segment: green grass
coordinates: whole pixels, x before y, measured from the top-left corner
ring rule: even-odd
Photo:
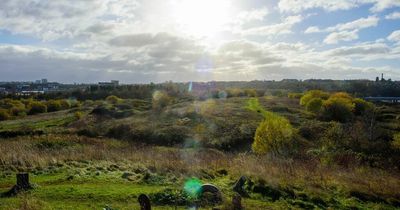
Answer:
[[[195,148],[185,149],[173,147],[139,147],[126,141],[104,138],[91,138],[58,132],[67,130],[72,133],[76,130],[88,127],[95,129],[97,136],[104,136],[110,127],[125,124],[134,128],[145,127],[152,131],[177,125],[187,128],[199,141],[217,145],[222,142],[228,142],[238,137],[251,140],[255,130],[262,117],[246,109],[247,98],[231,98],[224,100],[216,100],[178,103],[170,106],[160,113],[155,113],[149,109],[149,103],[139,101],[137,107],[144,107],[129,117],[118,119],[110,117],[98,119],[89,115],[77,121],[72,110],[29,116],[23,119],[0,122],[0,131],[25,129],[44,130],[46,135],[35,137],[22,136],[8,140],[0,139],[0,193],[9,190],[15,182],[15,173],[19,170],[29,170],[31,175],[31,182],[37,185],[36,189],[13,198],[0,198],[0,209],[101,209],[108,205],[114,209],[138,209],[137,198],[140,193],[150,194],[163,193],[165,189],[182,190],[186,178],[194,176],[200,178],[203,183],[211,183],[220,187],[225,196],[224,208],[233,196],[232,185],[242,175],[250,176],[253,181],[262,178],[266,183],[266,189],[281,190],[286,187],[293,191],[294,197],[285,195],[274,201],[269,193],[250,192],[251,197],[243,200],[246,209],[396,209],[396,203],[390,203],[389,198],[400,202],[400,196],[397,189],[400,184],[399,173],[365,167],[343,168],[332,166],[313,165],[314,161],[306,162],[299,160],[275,160],[238,152],[224,152],[204,149],[204,155]],[[290,120],[294,127],[298,128],[308,123],[315,125],[315,116],[300,107],[297,100],[273,97],[269,98],[261,97],[260,102],[267,110],[276,112]],[[135,171],[139,164],[152,174],[151,179],[144,181],[140,179],[129,180],[122,178],[122,173]],[[393,130],[398,130],[398,119],[393,117],[399,113],[398,108],[385,108],[385,126]],[[349,195],[350,191],[374,194],[385,202],[375,201]],[[221,176],[217,175],[216,170],[221,168],[229,170],[229,175]],[[172,206],[159,205],[154,209],[176,209]],[[318,121],[321,127],[325,127],[330,123]],[[180,120],[185,118],[190,120],[183,123]],[[185,205],[177,209],[188,209]],[[146,172],[138,174],[144,176]]]
[[[9,131],[25,129],[41,130],[45,130],[58,129],[76,120],[74,113],[69,110],[65,110],[67,111],[62,111],[31,116],[25,118],[14,120],[4,121],[0,122],[0,131]]]

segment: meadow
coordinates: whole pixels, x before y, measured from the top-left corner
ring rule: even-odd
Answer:
[[[214,206],[220,209],[232,209],[231,200],[235,193],[232,188],[241,175],[248,178],[244,187],[249,196],[243,197],[243,206],[247,209],[396,209],[400,207],[400,176],[398,162],[399,152],[395,145],[395,136],[399,129],[400,107],[392,104],[375,104],[373,119],[367,113],[354,113],[347,119],[325,119],[329,115],[301,104],[301,97],[292,95],[286,96],[236,96],[203,100],[167,97],[162,94],[151,100],[123,99],[115,97],[94,101],[82,101],[80,105],[53,112],[22,116],[0,122],[0,193],[8,191],[15,183],[15,174],[19,172],[29,172],[34,189],[16,196],[0,198],[0,209],[140,209],[136,198],[143,193],[148,194],[155,209],[185,209],[195,205],[208,209]],[[275,152],[256,153],[254,149],[254,136],[264,117],[260,112],[274,113],[288,120],[294,129],[290,142],[282,144]],[[185,189],[185,183],[191,180],[197,180],[202,183],[210,183],[218,186],[223,194],[223,202],[218,204],[210,203],[189,196]],[[261,111],[253,111],[250,100],[258,100]],[[316,97],[327,101],[335,93]],[[368,135],[372,125],[374,134]]]

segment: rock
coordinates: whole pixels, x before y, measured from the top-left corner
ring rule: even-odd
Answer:
[[[124,172],[121,177],[124,179],[126,179],[134,174],[128,172]]]
[[[238,181],[237,181],[233,187],[233,190],[238,193],[240,193],[238,194],[244,197],[249,197],[249,195],[244,188],[244,186],[247,180],[247,177],[243,176],[241,176]]]
[[[216,185],[208,184],[203,184],[201,187],[200,192],[201,190],[201,196],[203,199],[204,195],[212,195],[212,197],[207,197],[209,198],[211,203],[216,203],[214,204],[221,203],[222,201],[222,194],[218,187],[214,186]]]
[[[139,194],[138,201],[141,207],[141,210],[151,210],[151,205],[150,200],[148,196],[144,194],[141,194],[140,196]]]

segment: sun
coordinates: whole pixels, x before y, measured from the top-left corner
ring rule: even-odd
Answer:
[[[216,36],[219,32],[223,31],[224,27],[231,21],[231,3],[227,0],[180,0],[175,3],[173,7],[172,14],[178,27],[181,32],[191,35],[201,37],[211,37]]]

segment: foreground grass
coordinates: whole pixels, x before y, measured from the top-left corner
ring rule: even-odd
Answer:
[[[117,209],[137,209],[137,196],[142,193],[153,195],[170,196],[165,190],[182,191],[186,179],[193,177],[199,178],[203,183],[212,183],[221,188],[228,204],[233,194],[231,187],[242,174],[248,176],[260,190],[249,189],[250,197],[244,200],[244,205],[249,209],[395,209],[399,204],[400,177],[398,173],[365,167],[342,168],[334,166],[325,166],[313,161],[283,160],[257,156],[244,153],[235,154],[200,148],[189,148],[143,147],[116,140],[81,137],[73,135],[46,135],[38,137],[22,137],[0,141],[0,192],[6,192],[15,182],[15,173],[19,171],[29,171],[32,176],[32,183],[38,184],[34,191],[12,198],[0,198],[0,209],[23,209],[25,204],[32,207],[24,209],[102,209],[107,205]],[[173,208],[170,203],[154,200],[160,209]],[[227,204],[222,207],[230,208]]]

